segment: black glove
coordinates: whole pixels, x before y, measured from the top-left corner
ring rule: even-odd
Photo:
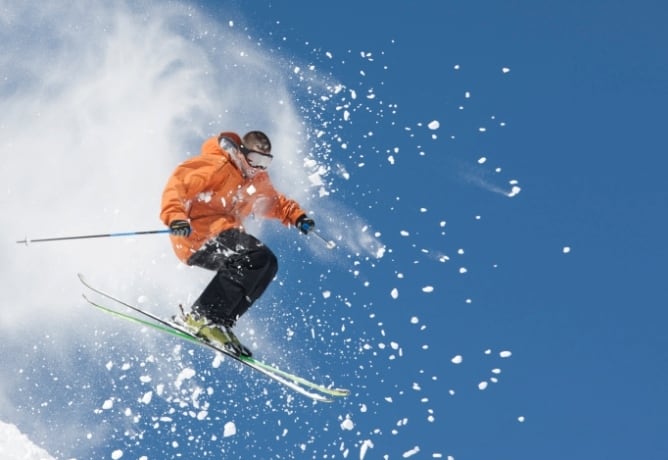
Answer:
[[[309,218],[305,215],[305,214],[298,218],[296,222],[296,226],[303,234],[307,234],[315,227],[315,223],[313,219]]]
[[[184,237],[188,237],[191,232],[191,228],[189,222],[185,220],[176,220],[171,223],[169,227],[172,235],[177,236]]]

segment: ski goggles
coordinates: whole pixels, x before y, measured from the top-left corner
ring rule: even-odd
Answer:
[[[249,149],[242,144],[240,147],[240,151],[242,152],[250,166],[257,169],[266,169],[271,164],[273,157],[271,154],[263,152],[252,150]]]

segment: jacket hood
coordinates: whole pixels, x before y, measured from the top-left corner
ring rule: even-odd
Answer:
[[[230,139],[235,142],[237,146],[242,143],[241,139],[239,135],[233,132],[223,132],[217,136],[211,137],[204,141],[201,147],[201,154],[223,155],[223,148],[222,150],[219,144],[220,137],[226,137]]]

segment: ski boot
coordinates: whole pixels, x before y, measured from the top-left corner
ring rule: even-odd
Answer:
[[[194,334],[210,343],[222,346],[225,349],[237,356],[252,356],[252,352],[240,342],[236,335],[232,332],[231,327],[216,324],[209,320],[205,317],[191,313],[183,315],[183,322]]]

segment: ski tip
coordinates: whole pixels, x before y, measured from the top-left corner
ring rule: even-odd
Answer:
[[[337,388],[333,388],[332,391],[336,393],[337,397],[338,396],[346,397],[350,395],[350,391],[349,389]]]

